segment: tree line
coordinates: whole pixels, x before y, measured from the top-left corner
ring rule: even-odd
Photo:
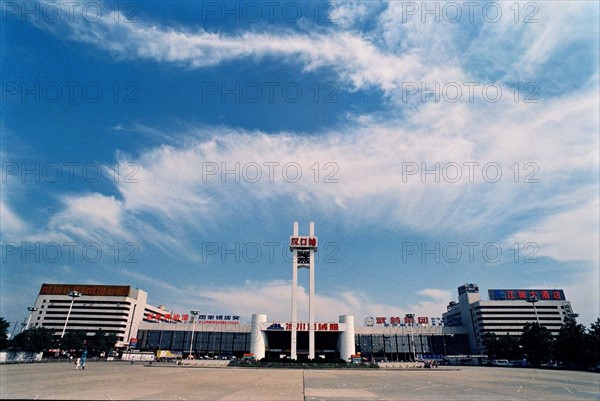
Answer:
[[[29,329],[23,331],[12,338],[8,340],[8,332],[9,324],[4,318],[0,317],[0,349],[5,349],[19,351],[36,352],[42,352],[54,348],[59,348],[64,351],[73,351],[77,352],[87,348],[89,356],[98,356],[103,353],[107,353],[114,349],[115,344],[117,340],[116,334],[112,333],[107,333],[101,330],[97,330],[92,336],[87,336],[86,332],[81,330],[71,331],[67,331],[61,340],[53,338],[53,331],[42,327],[36,327]]]
[[[506,359],[511,360],[526,359],[530,365],[536,366],[553,361],[560,363],[563,367],[579,369],[592,367],[600,363],[600,318],[587,329],[584,325],[578,323],[573,319],[568,319],[562,326],[558,335],[554,337],[547,328],[536,322],[525,325],[521,336],[506,335],[498,335],[494,333],[486,333],[483,337],[483,341],[488,357],[495,359]]]

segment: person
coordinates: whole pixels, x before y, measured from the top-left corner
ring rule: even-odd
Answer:
[[[87,349],[84,349],[81,356],[80,361],[82,370],[85,370],[85,365],[87,357]]]
[[[75,365],[76,365],[75,370],[78,370],[80,368],[81,364],[81,358],[78,357],[76,360]]]

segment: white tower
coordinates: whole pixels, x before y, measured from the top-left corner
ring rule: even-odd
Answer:
[[[292,287],[291,346],[291,359],[297,360],[297,326],[298,322],[297,315],[297,295],[298,273],[298,268],[309,268],[309,274],[309,359],[315,359],[315,314],[314,291],[314,273],[315,269],[314,260],[314,254],[317,250],[317,238],[314,234],[314,222],[310,222],[309,237],[299,236],[298,227],[298,222],[294,222],[293,235],[290,239],[290,249],[293,253],[292,266]]]

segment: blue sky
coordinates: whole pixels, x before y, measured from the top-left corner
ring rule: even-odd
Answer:
[[[295,220],[305,234],[313,220],[320,243],[316,271],[319,320],[334,320],[339,314],[355,314],[360,322],[365,316],[441,315],[461,284],[473,281],[483,288],[563,288],[586,326],[599,315],[599,159],[598,2],[478,3],[472,11],[444,3],[429,3],[435,14],[427,14],[419,2],[314,2],[250,3],[129,1],[125,2],[62,2],[6,2],[2,9],[2,225],[1,314],[12,323],[25,318],[42,282],[128,284],[148,290],[151,302],[183,313],[190,309],[236,314],[267,313],[271,319],[288,319],[291,269],[286,245]],[[300,282],[306,290],[307,274],[300,274]]]

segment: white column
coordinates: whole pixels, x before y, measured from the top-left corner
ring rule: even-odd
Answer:
[[[264,314],[253,314],[251,324],[251,339],[250,352],[254,354],[256,361],[265,358],[266,343],[266,339],[265,334],[261,331],[262,323],[267,322],[267,316]]]
[[[291,354],[290,356],[293,361],[297,359],[297,293],[298,276],[297,269],[298,271],[297,260],[297,249],[293,249],[292,272],[292,299],[291,334]],[[298,236],[298,222],[294,222],[293,231],[293,236]]]
[[[355,335],[354,316],[350,315],[343,315],[338,317],[340,323],[345,323],[346,327],[346,331],[339,333],[339,342],[340,358],[346,361],[348,361],[351,356],[355,354]]]
[[[310,248],[309,283],[309,354],[308,359],[315,359],[315,305],[314,301],[315,291],[315,272],[314,253],[314,249]],[[314,237],[314,222],[310,222],[310,237]]]

